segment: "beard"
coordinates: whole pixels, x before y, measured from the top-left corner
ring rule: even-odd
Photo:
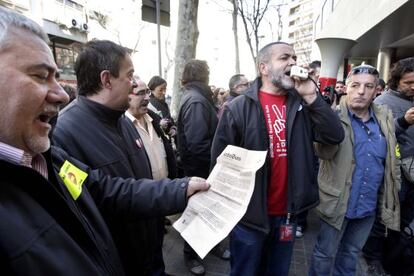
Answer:
[[[282,71],[278,71],[273,68],[273,66],[271,66],[269,70],[269,75],[271,83],[275,86],[281,88],[285,90],[288,90],[294,88],[295,84],[293,80],[289,77]]]
[[[41,136],[43,137],[37,136],[39,137],[32,137],[31,139],[27,140],[27,145],[30,150],[35,154],[39,154],[47,151],[50,147],[50,140],[47,134],[45,137]]]

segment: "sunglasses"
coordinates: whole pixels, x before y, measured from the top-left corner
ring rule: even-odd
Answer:
[[[368,74],[373,75],[378,77],[379,75],[379,74],[378,70],[374,67],[367,65],[361,65],[353,68],[352,69],[349,73],[348,76],[349,78],[351,75],[362,74]]]
[[[136,95],[137,96],[143,96],[148,95],[149,97],[152,93],[153,92],[149,89],[141,89],[143,90],[139,90],[135,92],[135,90],[133,90],[132,94]]]

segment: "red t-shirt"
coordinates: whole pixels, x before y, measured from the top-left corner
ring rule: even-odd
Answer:
[[[268,195],[267,199],[268,213],[270,215],[283,215],[287,213],[287,158],[286,135],[285,127],[286,128],[286,95],[275,95],[259,91],[259,98],[265,118],[269,137],[269,151],[271,159],[271,164],[270,177],[268,185]]]

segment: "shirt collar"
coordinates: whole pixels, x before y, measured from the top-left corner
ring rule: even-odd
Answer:
[[[7,144],[0,142],[0,160],[4,160],[4,161],[12,163],[12,164],[19,165],[31,168],[35,170],[41,174],[46,178],[48,177],[47,168],[47,164],[45,158],[40,154],[33,156],[23,150]]]
[[[148,122],[146,123],[150,123],[148,124],[152,123],[153,120],[151,116],[147,115],[149,114],[148,113],[144,114],[143,118]]]
[[[27,167],[31,167],[32,156],[29,154],[24,152],[24,150],[15,147],[4,143],[0,142],[0,159],[17,165],[22,165]]]
[[[125,116],[130,119],[134,124],[136,120],[138,123],[138,121],[128,110],[125,112]],[[148,123],[152,123],[153,120],[147,113],[143,115],[143,117],[147,122]]]
[[[349,109],[348,110],[348,114],[351,119],[355,119],[360,120],[362,119],[360,118],[354,113]],[[375,121],[375,116],[372,108],[370,106],[369,109],[369,117],[368,121],[372,119],[373,120]]]
[[[137,120],[128,110],[126,111],[125,112],[125,116],[133,122],[135,122]]]

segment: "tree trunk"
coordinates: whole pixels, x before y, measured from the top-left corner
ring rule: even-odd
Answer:
[[[181,80],[182,73],[185,65],[188,61],[195,58],[196,52],[197,41],[199,33],[198,29],[197,20],[198,6],[199,0],[180,0],[179,2],[178,23],[175,56],[175,64],[174,79],[172,101],[171,108],[172,116],[175,117],[177,116],[182,93]]]
[[[238,16],[238,4],[237,0],[232,0],[233,6],[232,18],[233,20],[233,28],[232,28],[234,36],[235,50],[235,64],[236,74],[240,74],[240,58],[239,53],[238,34],[238,28],[237,24]]]

